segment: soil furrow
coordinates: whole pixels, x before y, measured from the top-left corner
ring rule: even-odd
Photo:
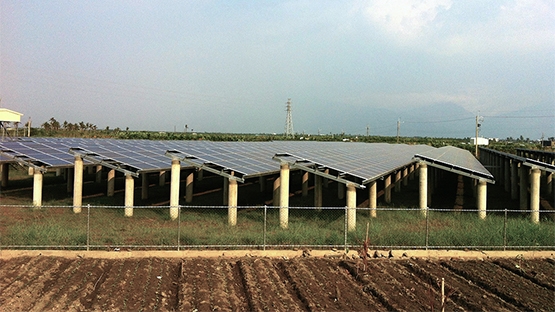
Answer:
[[[62,273],[60,271],[57,278],[54,277],[51,279],[53,283],[52,286],[48,288],[46,292],[41,295],[42,300],[36,305],[32,307],[31,311],[40,311],[50,309],[55,309],[55,305],[59,297],[64,295],[68,285],[73,276],[77,273],[82,263],[83,259],[79,259],[75,260],[72,260]]]
[[[222,260],[219,261],[222,269],[222,273],[220,276],[221,280],[219,281],[226,286],[226,292],[228,295],[229,304],[232,311],[244,311],[248,310],[248,303],[246,299],[245,287],[242,280],[237,262],[237,261]]]
[[[58,258],[51,261],[40,262],[36,264],[38,270],[39,268],[42,274],[35,276],[36,278],[28,281],[27,285],[22,285],[6,302],[1,304],[1,306],[9,307],[9,309],[14,311],[19,310],[29,310],[33,305],[35,301],[27,300],[21,300],[21,298],[34,297],[41,293],[45,285],[50,284],[58,269],[61,262],[66,259]]]
[[[114,261],[106,260],[100,260],[98,267],[94,271],[91,277],[94,282],[90,291],[86,295],[81,297],[81,303],[86,310],[90,310],[100,298],[100,294],[104,293],[104,284],[108,277],[108,276],[112,275],[112,271],[114,268]]]
[[[120,282],[122,289],[125,289],[121,298],[123,307],[123,310],[133,311],[137,310],[139,305],[142,298],[142,290],[146,282],[146,276],[144,271],[150,260],[149,258],[144,258],[137,261],[128,269],[124,271],[124,274],[121,282]]]
[[[501,268],[493,263],[481,261],[451,261],[440,263],[454,272],[471,280],[487,290],[492,292],[507,301],[523,309],[539,311],[551,311],[555,310],[555,302],[553,299],[553,292],[507,270]]]
[[[103,283],[101,284],[97,293],[96,299],[97,301],[96,306],[98,306],[100,310],[104,311],[113,309],[120,304],[121,297],[119,297],[124,294],[124,288],[121,288],[123,279],[122,275],[126,271],[128,271],[130,266],[135,267],[129,260],[123,260],[113,265],[113,274],[108,274]],[[117,292],[120,296],[113,296]],[[116,260],[109,260],[112,261],[118,261]]]
[[[396,292],[395,288],[388,285],[387,281],[391,280],[391,276],[378,273],[377,267],[372,262],[368,262],[367,272],[360,271],[356,263],[344,261],[340,261],[340,265],[349,271],[350,274],[358,281],[363,284],[363,291],[368,292],[375,296],[381,304],[385,306],[388,310],[400,312],[401,311],[406,311],[403,307],[403,305],[398,303],[401,300],[396,300]],[[386,283],[378,283],[373,280],[382,281],[386,281]]]
[[[335,283],[328,283],[331,284],[335,284],[335,290],[337,301],[339,304],[339,311],[351,310],[356,311],[364,310],[381,311],[388,311],[388,309],[371,293],[363,291],[363,288],[350,273],[350,271],[338,266],[336,262],[331,262],[327,260],[319,260],[328,263],[327,268],[329,272],[333,274],[327,278]],[[317,270],[317,267],[324,267],[323,265],[319,265],[313,270]],[[342,278],[337,277],[338,275],[344,277]],[[316,261],[313,265],[317,265]]]
[[[270,308],[270,310],[281,311],[293,311],[299,309],[292,297],[289,291],[286,290],[283,282],[280,278],[270,260],[266,259],[253,259],[253,268],[256,273],[259,283],[262,287],[260,291],[265,294],[269,293],[273,294],[271,297],[267,296],[265,297],[275,299],[273,300],[267,300],[267,304]]]
[[[416,277],[413,273],[402,266],[396,261],[381,261],[377,264],[381,269],[388,272],[398,283],[398,291],[404,294],[405,298],[410,298],[406,302],[407,306],[417,311],[421,306],[424,310],[433,310],[441,307],[441,287],[440,280],[432,281],[424,281]],[[449,310],[456,311],[462,311],[465,309],[453,302],[447,302],[450,303],[445,307]]]
[[[78,271],[74,274],[69,282],[67,288],[56,304],[56,308],[61,307],[59,310],[69,311],[82,310],[85,309],[78,297],[85,297],[92,291],[95,282],[102,274],[98,272],[94,272],[97,270],[97,265],[100,261],[100,259],[94,259],[90,262],[87,261],[82,263]]]
[[[451,300],[456,302],[461,306],[470,311],[490,311],[492,307],[496,307],[496,311],[504,311],[506,312],[518,310],[514,305],[508,303],[494,294],[486,291],[465,278],[454,273],[434,262],[423,260],[409,260],[401,262],[407,269],[415,274],[424,281],[428,281],[434,284],[441,280],[442,276],[445,280],[447,295],[452,288],[452,292],[447,301]],[[447,303],[446,307],[450,307]]]
[[[0,298],[11,298],[15,294],[20,291],[21,288],[31,283],[40,276],[45,267],[44,263],[49,263],[53,262],[53,258],[39,257],[31,258],[27,263],[22,263],[11,270],[11,272],[7,272],[3,278],[6,282],[0,290]],[[0,305],[3,305],[3,300],[0,300]]]
[[[246,296],[249,306],[249,311],[266,311],[262,303],[261,299],[261,295],[259,291],[259,286],[255,276],[253,272],[249,262],[242,259],[237,262],[238,266],[240,270],[243,282],[245,288]]]
[[[322,311],[323,309],[319,301],[317,301],[313,298],[320,297],[317,294],[321,293],[317,287],[317,283],[309,274],[304,266],[303,266],[295,259],[289,262],[282,262],[283,267],[283,271],[287,277],[289,279],[299,298],[306,306],[309,311]]]
[[[555,272],[555,266],[546,261],[533,261],[533,262],[522,259],[498,259],[493,262],[501,267],[527,279],[541,286],[549,289],[555,292],[555,274],[547,274],[543,272]]]

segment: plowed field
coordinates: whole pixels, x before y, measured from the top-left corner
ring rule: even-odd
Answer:
[[[369,259],[366,264],[360,259],[335,259],[320,257],[277,258],[255,257],[228,258],[224,257],[202,258],[154,258],[101,259],[41,256],[0,259],[0,311],[77,311],[88,310],[101,311],[140,310],[181,311],[441,311],[440,280],[445,279],[446,311],[555,311],[555,262],[551,259],[523,259],[519,258],[475,260],[449,259],[428,260],[419,258]]]

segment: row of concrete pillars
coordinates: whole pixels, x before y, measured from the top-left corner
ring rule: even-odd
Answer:
[[[417,172],[419,177],[419,206],[425,216],[431,201],[431,197],[438,182],[438,169],[430,168],[424,163],[410,165],[385,176],[383,194],[385,203],[391,203],[391,191],[400,192],[402,185],[408,185],[408,180],[413,179]],[[288,228],[289,186],[290,169],[288,164],[284,163],[280,167],[280,175],[274,180],[273,185],[274,196],[273,205],[280,207],[280,225],[284,228]],[[68,183],[68,192],[73,189],[73,207],[75,213],[81,212],[82,202],[83,176],[84,169],[82,157],[76,156],[74,168],[65,169]],[[344,183],[338,182],[338,196],[341,200],[346,196],[346,213],[348,231],[356,230],[356,185],[352,183]],[[173,160],[171,167],[170,198],[170,217],[175,220],[178,216],[182,168],[179,160]],[[237,209],[238,187],[237,180],[231,177],[224,180],[224,205],[228,205],[228,223],[233,226],[237,224]],[[125,177],[125,216],[133,216],[133,206],[135,179],[128,173]],[[322,194],[328,183],[328,179],[316,174],[314,174],[314,207],[322,207]],[[370,208],[370,217],[377,217],[377,181],[371,181],[366,186],[369,192],[368,208]],[[42,206],[42,172],[34,170],[33,206]],[[486,211],[486,181],[478,181],[477,186],[477,198],[480,217],[485,219]],[[186,179],[185,203],[192,203],[193,189],[194,171],[188,169]],[[108,187],[107,196],[114,196],[115,170],[111,168],[108,172],[107,183]],[[89,173],[96,173],[96,182],[100,183],[102,178],[102,165],[88,166]],[[141,197],[144,199],[148,198],[148,180],[146,174],[142,174]],[[308,172],[303,172],[302,179],[302,196],[308,196]],[[2,184],[7,183],[8,167],[6,163],[2,167]],[[166,172],[160,172],[160,186],[166,183]],[[265,177],[260,177],[261,192],[265,187]],[[200,176],[202,171],[198,171]]]
[[[531,210],[531,220],[535,223],[540,223],[540,193],[542,189],[547,196],[553,196],[555,193],[555,185],[553,182],[553,172],[542,170],[538,167],[524,165],[522,162],[517,159],[506,157],[502,155],[488,150],[482,149],[480,155],[480,159],[485,166],[489,167],[496,180],[503,185],[506,192],[510,193],[511,199],[515,200],[519,199],[519,208],[522,210]],[[555,165],[555,160],[551,159],[551,165]]]

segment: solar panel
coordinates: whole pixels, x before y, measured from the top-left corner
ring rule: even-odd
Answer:
[[[416,155],[414,157],[427,161],[432,165],[436,165],[458,171],[459,173],[473,177],[476,176],[487,179],[491,182],[493,182],[494,177],[469,151],[450,146],[446,146],[440,148],[423,152]]]
[[[140,172],[170,170],[171,162],[165,154],[169,150],[179,151],[182,158],[188,155],[195,158],[182,163],[182,167],[207,166],[221,170],[233,171],[244,178],[279,173],[279,163],[272,158],[277,154],[286,154],[291,156],[282,158],[291,162],[306,163],[330,169],[332,174],[356,180],[363,184],[379,178],[414,162],[413,156],[419,154],[473,171],[490,174],[473,156],[466,151],[452,147],[446,147],[439,149],[424,145],[413,145],[378,143],[330,142],[290,141],[260,142],[222,142],[200,141],[165,141],[65,138],[28,138],[14,142],[0,142],[0,149],[11,149],[17,153],[44,163],[51,168],[73,166],[75,156],[69,152],[69,148],[80,148],[99,155],[99,158],[110,160],[135,168]],[[0,160],[11,158],[3,155]]]

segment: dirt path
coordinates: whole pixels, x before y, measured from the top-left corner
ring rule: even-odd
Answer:
[[[23,257],[48,256],[72,258],[92,258],[117,259],[154,257],[167,258],[194,258],[198,257],[209,258],[227,258],[250,257],[290,258],[301,257],[308,252],[312,257],[337,258],[349,258],[358,257],[358,253],[352,250],[346,254],[341,250],[268,250],[264,251],[260,250],[195,250],[173,251],[75,251],[53,250],[0,250],[0,259],[6,259]],[[555,258],[555,251],[546,250],[542,251],[488,251],[464,250],[391,250],[392,255],[391,259],[404,259],[414,257],[419,258],[442,259],[456,258],[469,259],[508,258],[515,258],[519,257],[528,259],[533,258]],[[385,257],[389,257],[390,250],[378,250],[376,253]],[[374,250],[370,250],[370,255],[375,254]]]

